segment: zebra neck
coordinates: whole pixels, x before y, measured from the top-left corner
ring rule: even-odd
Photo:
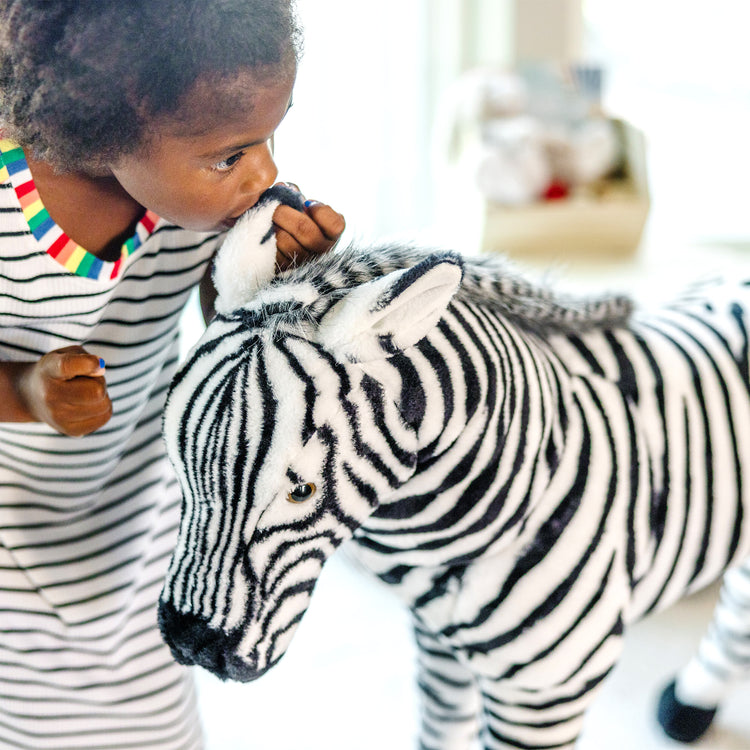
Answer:
[[[489,548],[510,543],[526,529],[530,517],[541,512],[546,490],[559,466],[565,432],[558,404],[567,397],[559,364],[533,336],[497,322],[486,330],[493,335],[461,340],[461,327],[479,330],[471,310],[464,310],[455,319],[441,324],[441,330],[420,343],[409,356],[391,358],[388,390],[398,395],[402,417],[411,422],[417,435],[417,461],[414,475],[406,485],[385,498],[372,518],[368,520],[359,535],[361,544],[389,554],[398,549],[416,564],[443,564],[460,559],[470,559],[485,553]],[[455,537],[455,545],[446,542]]]

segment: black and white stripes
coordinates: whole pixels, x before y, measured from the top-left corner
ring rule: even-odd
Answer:
[[[565,300],[512,277],[501,263],[398,247],[367,251],[345,250],[283,275],[237,305],[225,298],[224,313],[212,323],[172,384],[163,423],[167,446],[185,494],[181,530],[160,605],[161,627],[178,661],[200,664],[227,679],[255,679],[280,659],[305,609],[322,564],[342,542],[411,608],[420,649],[420,677],[424,706],[423,749],[463,749],[479,725],[485,748],[572,748],[594,693],[619,657],[626,624],[712,581],[749,554],[750,411],[747,324],[750,313],[750,290],[743,284],[706,290],[706,296],[649,314],[633,313],[625,299]]]

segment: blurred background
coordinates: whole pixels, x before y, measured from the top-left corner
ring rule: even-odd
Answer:
[[[470,252],[505,252],[530,273],[555,274],[562,288],[627,291],[647,305],[701,275],[748,273],[750,254],[748,195],[750,112],[750,2],[737,0],[382,0],[374,4],[341,0],[297,0],[305,32],[305,49],[291,110],[274,139],[281,178],[296,182],[308,197],[328,202],[347,217],[347,239],[408,238]],[[310,609],[284,661],[256,684],[224,686],[203,672],[197,674],[209,750],[405,750],[413,748],[418,716],[408,615],[382,590],[337,556],[327,565]],[[581,750],[650,750],[678,747],[660,735],[652,709],[662,684],[692,651],[708,620],[717,592],[713,588],[635,627],[628,637],[625,655],[588,719]],[[726,706],[717,726],[699,746],[703,750],[737,750],[750,747],[749,690],[745,685]],[[194,308],[185,316],[186,345],[201,332]]]
[[[647,237],[688,242],[747,243],[750,238],[746,177],[750,159],[747,137],[750,127],[750,49],[747,40],[750,16],[747,0],[629,0],[381,0],[367,5],[339,0],[300,0],[298,5],[306,33],[306,46],[292,110],[276,137],[280,168],[308,192],[339,207],[362,235],[407,234],[429,230],[441,222],[436,208],[447,188],[470,191],[475,185],[443,185],[435,181],[448,157],[442,137],[449,122],[467,116],[456,93],[464,77],[480,68],[504,72],[532,62],[557,66],[562,73],[575,64],[598,66],[601,71],[601,107],[606,116],[623,119],[644,132],[651,202]],[[466,86],[462,103],[466,105],[471,93]]]

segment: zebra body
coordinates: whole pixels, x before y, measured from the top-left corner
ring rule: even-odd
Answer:
[[[424,709],[422,748],[465,749],[478,730],[489,748],[573,748],[586,708],[621,652],[624,625],[711,582],[749,555],[750,404],[748,373],[749,286],[717,287],[708,295],[651,313],[634,312],[621,297],[587,301],[562,300],[515,277],[500,263],[397,247],[373,252],[340,251],[259,286],[221,294],[238,273],[235,254],[252,235],[273,246],[269,220],[273,200],[236,228],[216,264],[219,312],[171,385],[163,432],[184,492],[183,521],[161,602],[161,627],[178,661],[200,664],[227,679],[254,680],[281,658],[305,609],[323,562],[344,542],[364,566],[390,585],[414,614]]]

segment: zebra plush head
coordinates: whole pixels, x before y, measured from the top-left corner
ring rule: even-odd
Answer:
[[[459,257],[448,253],[430,255],[415,265],[362,282],[335,270],[346,265],[327,257],[263,282],[244,275],[272,272],[276,246],[270,218],[281,196],[273,192],[233,229],[218,256],[214,276],[218,291],[217,314],[173,381],[165,408],[164,434],[170,458],[177,472],[184,496],[180,534],[163,591],[159,614],[162,631],[178,662],[203,666],[222,678],[245,681],[257,678],[281,658],[306,608],[324,561],[376,510],[378,504],[413,474],[416,461],[416,429],[398,414],[402,384],[371,376],[372,368],[387,367],[387,360],[422,339],[438,322],[461,283],[462,267]],[[401,427],[385,441],[375,422],[385,418]],[[240,269],[243,257],[262,257],[252,270]]]

